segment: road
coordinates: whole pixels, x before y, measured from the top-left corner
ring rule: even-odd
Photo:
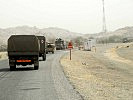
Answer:
[[[48,54],[47,56],[47,60],[45,61],[40,61],[39,66],[40,66],[39,70],[33,70],[32,67],[34,66],[27,66],[26,68],[22,67],[18,67],[16,71],[9,71],[8,61],[7,59],[5,60],[0,61],[0,100],[79,100],[81,99],[80,96],[73,88],[67,80],[64,74],[59,62],[60,58],[66,51],[56,51],[55,54]]]

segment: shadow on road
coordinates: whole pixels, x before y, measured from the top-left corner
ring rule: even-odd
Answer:
[[[2,68],[1,67],[0,72],[7,72],[11,70],[8,68]]]
[[[22,66],[21,68],[17,68],[13,71],[30,71],[34,70],[33,67],[25,67],[23,68]]]
[[[33,71],[35,69],[32,67],[26,67],[22,68],[17,68],[13,71]],[[2,68],[1,67],[0,72],[6,72],[10,71],[10,68]]]

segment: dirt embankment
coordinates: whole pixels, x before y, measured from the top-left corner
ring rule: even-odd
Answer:
[[[7,52],[0,52],[0,60],[7,59]]]
[[[133,44],[132,44],[128,46],[125,46],[127,47],[117,49],[117,51],[116,51],[119,56],[123,58],[127,59],[131,61],[133,61]]]
[[[117,51],[118,49],[129,48],[131,46],[119,46],[121,47],[112,48],[106,51],[105,56],[106,56],[110,59],[120,62],[125,63],[132,65],[133,65],[133,61],[125,58],[126,57],[120,57],[122,56],[118,55]],[[125,56],[126,56],[126,55],[125,54]]]
[[[117,55],[115,51],[117,49],[111,49],[108,51],[106,51],[106,57],[103,52],[103,56],[100,56],[93,52],[85,51],[73,51],[72,54],[72,58],[71,62],[69,59],[69,55],[65,55],[61,60],[61,63],[63,67],[65,73],[67,77],[76,90],[77,91],[82,95],[85,100],[132,100],[133,96],[133,81],[132,74],[128,74],[128,72],[124,72],[123,70],[119,70],[115,69],[115,67],[119,67],[120,69],[120,63],[126,63],[122,61],[124,60],[125,61],[126,59],[122,58]],[[130,67],[127,65],[123,66],[126,67]],[[100,46],[101,50],[103,47]],[[127,63],[129,63],[128,60],[127,61]],[[107,58],[110,57],[112,58]]]

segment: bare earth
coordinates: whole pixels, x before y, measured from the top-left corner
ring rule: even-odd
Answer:
[[[61,63],[62,65],[65,73],[68,79],[75,89],[77,91],[82,95],[85,100],[133,100],[133,59],[127,59],[129,54],[127,56],[128,50],[129,49],[125,47],[128,45],[130,45],[130,53],[132,53],[133,55],[133,51],[131,50],[132,46],[131,44],[109,44],[107,45],[99,45],[97,46],[97,50],[96,52],[92,51],[82,51],[76,50],[72,51],[72,58],[71,62],[69,59],[69,55],[67,53],[63,58],[62,56]],[[120,57],[120,54],[123,54],[123,48],[126,48],[127,51],[125,59],[122,55]]]
[[[0,60],[7,59],[7,52],[0,52]]]

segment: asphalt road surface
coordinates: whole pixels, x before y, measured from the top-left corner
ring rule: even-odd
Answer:
[[[40,67],[39,70],[33,70],[33,66],[19,67],[18,66],[16,71],[10,71],[9,69],[8,62],[7,58],[6,60],[1,60],[0,63],[0,100],[81,100],[81,98],[79,94],[75,91],[68,81],[64,75],[64,74],[59,62],[60,58],[66,51],[56,51],[55,54],[48,54],[47,56],[47,60],[45,61],[40,61],[39,64]]]

